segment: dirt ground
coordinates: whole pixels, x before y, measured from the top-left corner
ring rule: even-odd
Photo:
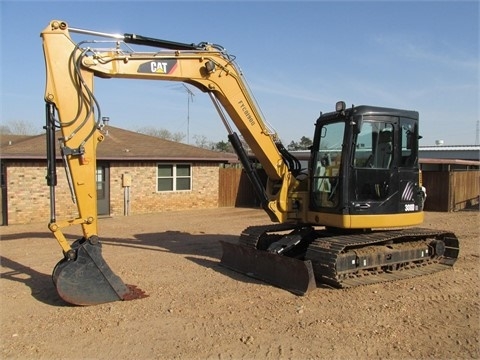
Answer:
[[[100,233],[103,243],[103,255],[114,272],[128,284],[134,284],[148,293],[149,297],[139,300],[118,302],[86,307],[70,306],[59,299],[51,280],[51,272],[61,257],[61,250],[44,223],[1,227],[0,307],[1,313],[1,359],[325,359],[480,359],[479,235],[480,215],[478,211],[465,211],[454,213],[426,213],[425,227],[454,231],[460,239],[460,258],[452,269],[418,278],[341,290],[320,287],[302,298],[218,266],[221,250],[218,239],[233,241],[246,226],[270,223],[261,209],[222,208],[209,210],[173,212],[158,214],[100,219]],[[68,240],[77,239],[80,229],[72,227],[65,230]]]

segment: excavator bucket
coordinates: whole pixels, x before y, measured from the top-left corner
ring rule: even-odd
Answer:
[[[236,244],[224,241],[220,241],[223,251],[223,253],[220,264],[225,267],[235,271],[257,279],[286,290],[298,295],[304,295],[311,290],[316,289],[316,284],[311,261],[304,261],[289,257],[271,253],[240,244]]]
[[[52,278],[60,297],[68,303],[76,305],[92,305],[122,300],[130,300],[131,290],[119,277],[114,274],[105,261],[102,256],[100,242],[93,243],[83,239],[77,241],[72,244],[72,248],[77,255],[73,260],[66,257],[57,264],[52,274]]]

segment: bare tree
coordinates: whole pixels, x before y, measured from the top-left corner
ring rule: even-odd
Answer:
[[[0,134],[3,135],[10,135],[11,133],[11,132],[10,128],[6,125],[0,125]]]
[[[185,139],[186,135],[184,133],[180,132],[174,132],[176,133],[172,133],[171,136],[170,140],[177,142],[181,142]]]
[[[180,132],[172,133],[169,130],[165,129],[160,129],[150,126],[147,126],[137,129],[137,132],[140,133],[151,136],[158,137],[158,138],[180,142],[185,138],[185,134]]]
[[[208,140],[206,136],[202,135],[193,135],[193,138],[195,142],[195,146],[206,149],[212,149],[216,146],[215,145],[212,141]]]
[[[23,120],[10,120],[4,125],[0,126],[0,134],[23,135],[35,135],[40,133],[33,124],[27,121]]]

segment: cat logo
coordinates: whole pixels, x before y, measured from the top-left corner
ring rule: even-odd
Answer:
[[[140,65],[137,72],[140,73],[150,73],[165,74],[169,74],[173,73],[177,66],[177,59],[163,59],[158,61],[152,61],[146,62]]]

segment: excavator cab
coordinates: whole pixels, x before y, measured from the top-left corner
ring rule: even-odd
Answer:
[[[322,225],[343,228],[365,228],[379,227],[377,221],[374,226],[370,226],[371,221],[366,221],[365,215],[384,217],[388,214],[389,227],[397,220],[400,226],[407,220],[410,225],[423,222],[423,194],[420,182],[418,159],[418,113],[414,111],[399,110],[369,106],[360,106],[347,109],[343,106],[337,106],[337,111],[321,115],[316,124],[316,130],[311,155],[310,170],[312,186],[311,190],[310,211],[326,214]]]

